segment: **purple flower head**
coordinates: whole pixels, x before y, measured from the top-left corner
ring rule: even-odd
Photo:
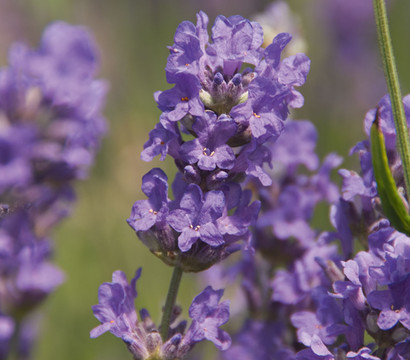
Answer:
[[[182,334],[177,334],[163,344],[160,336],[147,311],[142,309],[141,314],[141,321],[138,321],[138,317],[134,305],[134,301],[137,296],[136,283],[140,276],[141,272],[141,268],[136,271],[134,278],[128,283],[126,276],[122,271],[113,272],[112,283],[104,283],[99,287],[98,294],[99,304],[92,306],[93,314],[102,324],[90,331],[90,337],[95,338],[108,331],[117,337],[122,339],[135,359],[140,360],[144,360],[153,357],[164,359],[172,351],[177,351],[172,345],[178,345]]]
[[[75,199],[72,181],[86,176],[102,137],[107,129],[101,113],[108,85],[103,81],[94,79],[99,63],[96,45],[87,29],[59,22],[48,25],[43,34],[40,46],[36,49],[30,49],[22,44],[13,44],[9,51],[9,66],[0,69],[0,272],[0,310],[3,329],[0,344],[0,353],[3,353],[3,341],[6,337],[4,318],[11,318],[22,325],[14,333],[16,357],[27,358],[34,337],[27,320],[30,312],[64,281],[64,273],[50,262],[53,250],[48,236],[53,226],[70,213],[71,205]]]
[[[72,26],[63,22],[55,22],[47,27],[43,34],[39,49],[29,56],[28,63],[30,73],[36,77],[40,78],[40,86],[44,87],[45,95],[51,97],[56,105],[76,104],[81,106],[85,106],[84,101],[90,98],[84,99],[80,96],[85,94],[89,87],[98,84],[92,82],[98,68],[98,56],[95,43],[91,35],[85,28]]]
[[[170,122],[178,121],[187,116],[204,116],[203,109],[213,111],[218,117],[223,114],[230,115],[237,126],[236,133],[230,143],[242,145],[249,142],[252,138],[257,138],[259,142],[278,137],[283,127],[283,122],[287,117],[289,107],[300,107],[303,103],[303,98],[293,87],[303,85],[309,69],[309,61],[305,55],[299,54],[280,62],[281,53],[291,38],[289,34],[284,33],[277,36],[266,49],[261,48],[263,41],[263,32],[261,26],[240,16],[218,16],[212,28],[210,40],[207,32],[208,18],[202,11],[197,16],[197,26],[187,21],[180,24],[176,32],[167,62],[166,71],[168,81],[175,84],[174,88],[156,95],[159,108],[163,111],[160,122],[167,129]],[[244,64],[251,66],[241,71]]]
[[[86,29],[61,22],[57,22],[48,26],[44,32],[41,44],[38,49],[32,50],[18,43],[11,48],[9,56],[10,67],[0,69],[0,111],[4,114],[0,140],[2,155],[0,162],[0,191],[14,183],[15,187],[24,185],[19,202],[33,202],[37,199],[24,199],[28,192],[34,193],[33,188],[47,182],[52,190],[58,185],[63,186],[77,178],[84,178],[93,160],[101,138],[106,130],[105,121],[101,114],[107,86],[102,80],[93,80],[99,63],[94,41]]]
[[[184,357],[196,343],[206,339],[212,341],[219,349],[226,349],[230,344],[230,336],[225,332],[218,328],[229,320],[229,301],[219,302],[224,290],[214,291],[211,287],[207,288],[193,300],[189,313],[193,323],[185,334],[186,321],[181,321],[169,329],[168,339],[163,343],[160,335],[147,310],[143,309],[140,312],[140,321],[133,302],[137,296],[136,283],[141,273],[141,268],[136,271],[134,278],[129,283],[123,271],[117,271],[113,273],[112,282],[103,284],[99,287],[98,294],[99,304],[92,306],[93,314],[102,323],[90,332],[91,338],[95,338],[108,331],[117,337],[122,339],[136,360],[159,359],[173,359]],[[180,312],[176,311],[172,324]]]
[[[213,342],[220,350],[227,350],[231,344],[231,338],[227,333],[219,328],[229,320],[229,301],[227,300],[219,303],[223,294],[223,290],[214,290],[208,286],[202,293],[195,297],[190,307],[189,312],[192,322],[183,341],[192,345],[205,339]]]
[[[152,253],[169,265],[174,266],[178,264],[186,272],[201,271],[220,261],[241,248],[237,241],[243,240],[248,241],[250,234],[248,229],[255,221],[259,208],[258,202],[250,203],[251,195],[249,191],[242,192],[238,184],[232,183],[220,186],[221,190],[214,190],[203,193],[199,185],[186,183],[181,174],[177,175],[172,186],[175,199],[169,201],[167,193],[167,179],[162,170],[156,168],[144,176],[142,189],[149,199],[137,201],[134,205],[128,223],[136,232],[141,241],[149,248]],[[227,213],[232,210],[232,214]]]
[[[181,251],[188,251],[198,239],[213,247],[217,247],[224,243],[222,236],[215,225],[215,221],[220,217],[225,206],[224,194],[220,191],[210,191],[204,196],[199,186],[194,184],[190,184],[180,202],[179,209],[172,210],[166,218],[171,227],[180,233],[178,240],[178,245]]]

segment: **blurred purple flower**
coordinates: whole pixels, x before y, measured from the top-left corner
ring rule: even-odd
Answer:
[[[10,341],[12,337],[14,332],[15,326],[14,320],[11,317],[5,316],[0,313],[0,359],[5,359],[7,358],[10,346]]]

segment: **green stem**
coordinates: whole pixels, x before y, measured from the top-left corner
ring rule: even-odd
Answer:
[[[175,266],[174,269],[169,287],[165,305],[164,307],[162,321],[160,327],[160,332],[163,342],[167,341],[169,328],[173,310],[175,304],[178,291],[183,272],[180,266]]]
[[[390,33],[388,24],[385,0],[373,0],[373,4],[377,29],[379,46],[383,64],[386,81],[391,101],[393,115],[397,136],[397,147],[401,159],[406,187],[407,199],[410,200],[410,143],[409,136],[398,78]]]

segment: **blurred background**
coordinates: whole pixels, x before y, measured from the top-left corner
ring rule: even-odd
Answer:
[[[97,291],[100,284],[111,279],[112,272],[121,268],[130,279],[138,267],[143,267],[142,276],[138,283],[137,308],[147,307],[158,324],[172,270],[148,252],[125,222],[133,203],[145,198],[140,189],[142,176],[153,167],[160,165],[172,179],[175,170],[171,161],[144,163],[138,156],[160,114],[152,95],[154,91],[168,89],[164,70],[168,53],[166,46],[173,44],[173,35],[178,24],[184,20],[196,21],[195,15],[200,9],[208,13],[211,25],[218,14],[228,16],[237,14],[251,18],[267,9],[270,2],[265,0],[122,0],[112,1],[88,0],[0,0],[0,66],[7,66],[7,49],[13,41],[22,41],[34,47],[38,45],[43,28],[52,21],[63,20],[73,24],[85,25],[92,31],[100,48],[101,58],[100,77],[108,80],[110,84],[105,114],[108,120],[110,129],[88,180],[77,184],[78,201],[71,217],[55,230],[55,262],[66,272],[67,280],[42,306],[41,336],[36,351],[36,359],[46,360],[57,359],[126,359],[131,358],[119,339],[107,334],[97,339],[89,339],[89,331],[98,324],[91,311],[91,306],[97,302]],[[386,91],[378,52],[370,0],[288,0],[288,5],[298,20],[297,26],[305,49],[312,62],[307,82],[300,90],[305,97],[305,106],[292,114],[295,118],[312,120],[319,132],[318,151],[322,159],[327,152],[336,152],[346,158],[343,167],[357,169],[357,158],[348,156],[350,148],[364,137],[362,121],[367,110],[375,106]],[[403,94],[410,92],[410,21],[410,2],[406,0],[390,0],[389,15]],[[205,285],[195,281],[195,275],[183,277],[179,300],[186,313],[192,299]],[[212,351],[212,344],[203,344],[199,351]],[[318,218],[327,222],[327,215],[324,211]]]

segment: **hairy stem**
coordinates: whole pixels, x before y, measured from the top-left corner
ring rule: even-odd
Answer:
[[[410,145],[409,134],[407,126],[398,77],[389,28],[388,24],[385,0],[373,0],[373,4],[377,29],[379,46],[383,64],[386,81],[391,101],[393,115],[397,136],[397,147],[402,163],[408,202],[410,198]]]
[[[163,342],[167,341],[169,328],[173,310],[175,304],[178,291],[183,272],[180,266],[175,266],[172,276],[163,312],[162,321],[160,327],[160,332]]]

